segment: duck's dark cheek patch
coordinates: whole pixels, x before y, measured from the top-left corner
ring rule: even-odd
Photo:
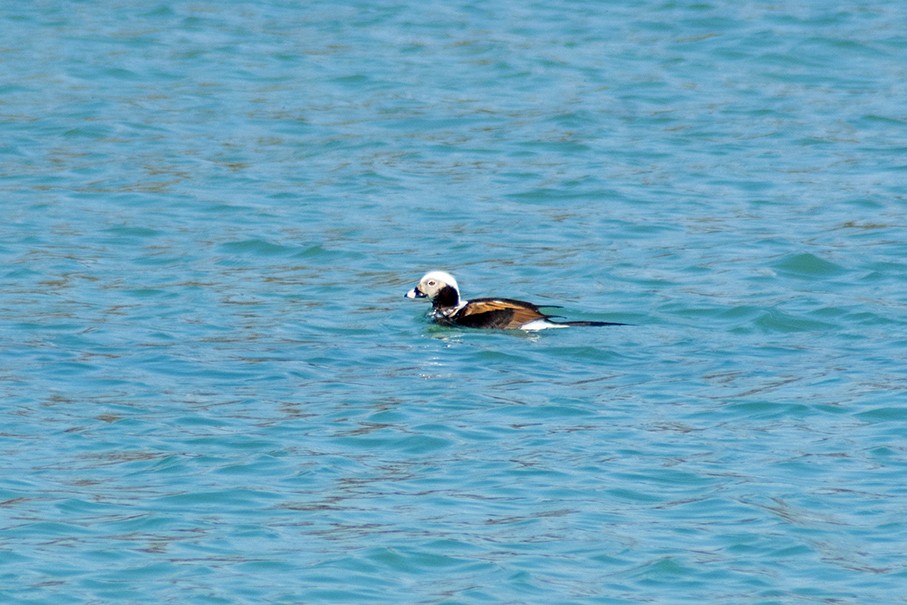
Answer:
[[[459,302],[459,296],[456,289],[446,284],[438,293],[434,300],[436,304],[441,307],[449,307],[456,306]]]

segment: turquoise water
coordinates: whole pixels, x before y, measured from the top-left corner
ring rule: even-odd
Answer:
[[[849,3],[618,2],[109,2],[21,3],[0,10],[0,344],[0,600],[4,603],[906,603],[907,553],[907,4],[893,0]],[[629,322],[630,327],[558,330],[532,335],[449,330],[426,323],[427,307],[401,296],[434,267],[454,272],[466,296],[498,295],[562,305],[569,318]]]

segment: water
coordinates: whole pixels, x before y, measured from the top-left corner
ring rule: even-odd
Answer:
[[[790,2],[473,3],[111,2],[23,3],[0,10],[0,205],[0,600],[5,603],[903,603],[907,569],[907,346],[907,162],[907,4],[878,0],[831,7]],[[401,297],[427,269],[453,271],[466,296],[501,295],[563,305],[569,318],[631,322],[632,327],[560,330],[534,335],[456,331],[427,325],[424,306]]]

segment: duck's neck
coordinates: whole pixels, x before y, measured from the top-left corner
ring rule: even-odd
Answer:
[[[460,305],[460,299],[459,294],[456,288],[450,286],[446,286],[441,289],[432,301],[434,313],[444,313],[449,310],[458,308]]]

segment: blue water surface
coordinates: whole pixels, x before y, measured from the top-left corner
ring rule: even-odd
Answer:
[[[906,603],[907,568],[907,4],[894,0],[843,3],[642,1],[325,2],[321,1],[12,2],[0,10],[0,569],[0,602],[13,604],[204,603]],[[401,297],[430,268],[454,272],[465,296],[508,296],[559,305],[568,318],[625,322],[632,326],[521,333],[467,331],[431,326],[422,305]]]

